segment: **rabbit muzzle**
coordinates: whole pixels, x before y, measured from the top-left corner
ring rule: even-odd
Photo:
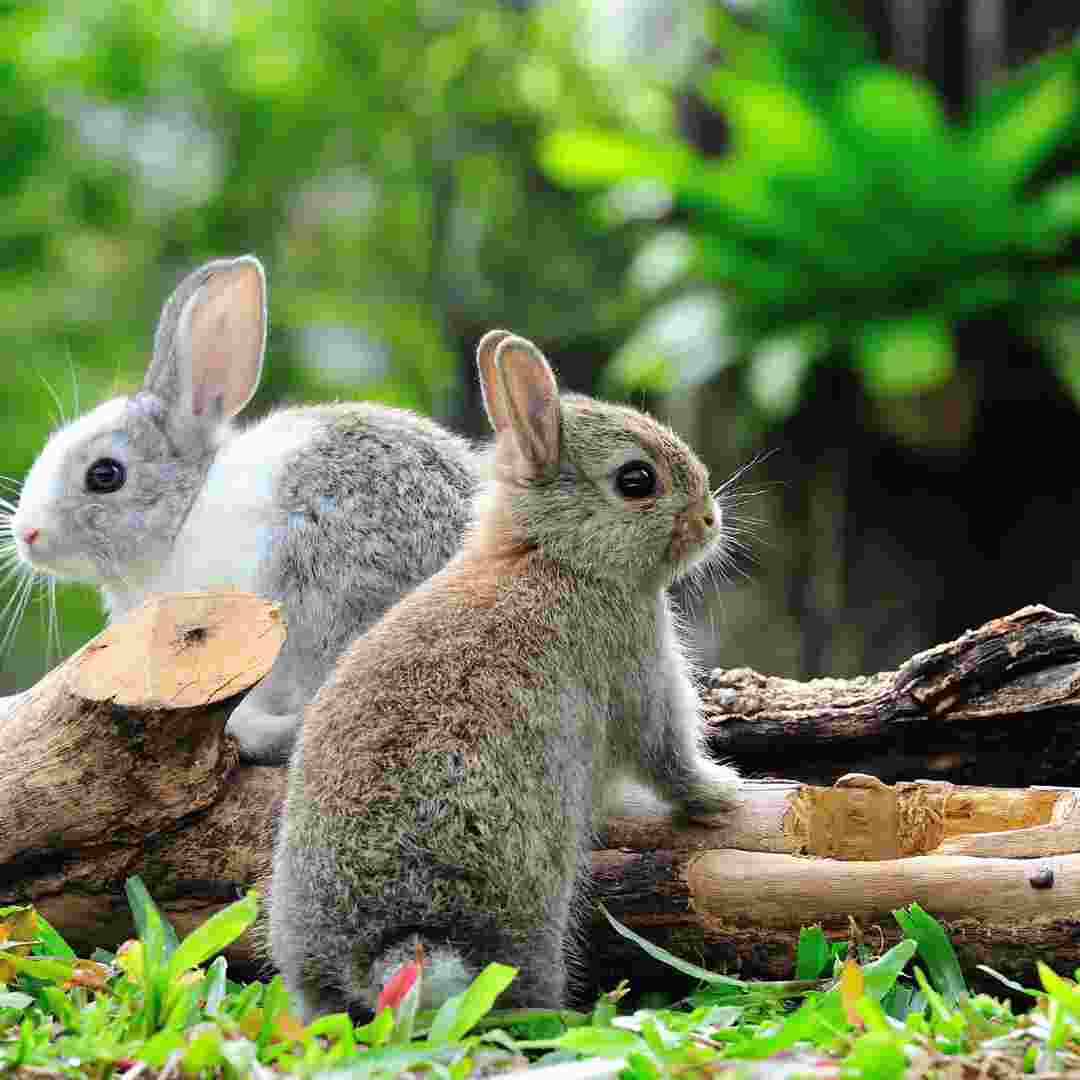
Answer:
[[[84,553],[79,543],[67,534],[70,530],[65,529],[46,512],[32,513],[19,508],[11,523],[11,532],[15,542],[15,552],[21,563],[36,572],[64,579],[96,581],[97,568],[93,560]]]
[[[670,547],[670,557],[678,573],[684,572],[703,555],[720,537],[720,513],[711,496],[706,494],[686,508],[675,520]]]

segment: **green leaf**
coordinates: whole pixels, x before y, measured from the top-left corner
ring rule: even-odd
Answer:
[[[221,1046],[221,1055],[231,1068],[235,1077],[247,1077],[252,1075],[257,1058],[257,1052],[254,1043],[247,1039],[227,1039]]]
[[[429,1037],[430,1042],[456,1042],[469,1032],[493,1007],[498,995],[511,983],[518,970],[503,964],[491,963],[481,972],[464,992],[447,1000],[436,1014]]]
[[[602,1057],[623,1057],[632,1052],[646,1049],[646,1044],[638,1035],[624,1029],[612,1027],[599,1028],[591,1027],[574,1028],[565,1033],[555,1041],[560,1048],[574,1051],[582,1055]]]
[[[884,1012],[890,1017],[897,1020],[904,1021],[912,1010],[912,1006],[914,995],[914,989],[909,985],[896,983],[888,993],[881,999],[881,1005]]]
[[[223,1062],[222,1047],[225,1035],[219,1027],[207,1025],[189,1043],[181,1059],[181,1068],[186,1074],[196,1075],[214,1069]]]
[[[733,155],[752,162],[762,175],[801,175],[817,177],[830,170],[835,152],[824,120],[808,102],[784,85],[744,78],[724,67],[711,72],[702,83],[701,90],[707,101],[722,112],[731,130]]]
[[[802,1041],[816,1042],[820,1038],[827,1038],[843,1027],[844,1023],[838,990],[828,994],[807,998],[797,1011],[784,1019],[778,1030],[768,1035],[756,1035],[737,1044],[737,1056],[760,1060],[769,1057]]]
[[[4,992],[0,992],[0,1008],[8,1008],[18,1010],[23,1009],[34,1003],[34,998],[27,994],[17,991],[8,991]]]
[[[903,321],[871,322],[862,329],[857,342],[856,364],[869,395],[876,397],[899,397],[930,390],[942,385],[950,379],[956,369],[950,327],[939,317],[929,313],[913,316]]]
[[[75,965],[73,961],[49,957],[25,956],[14,955],[8,958],[13,964],[17,973],[52,982],[62,982],[71,978],[74,972]]]
[[[911,939],[917,943],[919,955],[926,964],[934,986],[949,1006],[955,1005],[960,997],[969,992],[953,947],[941,924],[915,902],[906,909],[898,909],[891,912],[907,938]]]
[[[370,1046],[376,1047],[384,1045],[392,1037],[394,1030],[394,1016],[393,1009],[388,1006],[382,1009],[371,1021],[355,1030],[355,1036],[357,1040]],[[328,1018],[323,1018],[313,1022],[309,1029],[314,1034],[323,1033],[322,1026]]]
[[[160,927],[162,959],[167,959],[178,946],[178,937],[175,930],[154,902],[141,878],[137,875],[126,880],[125,891],[132,913],[138,936],[145,943],[151,934],[156,936],[158,932],[153,927]]]
[[[77,959],[77,954],[57,931],[51,925],[40,912],[35,910],[35,934],[39,940],[31,950],[32,955],[44,955],[67,958],[73,960]]]
[[[829,943],[820,925],[800,929],[796,955],[796,978],[801,980],[808,979],[815,979],[821,975],[828,964],[830,959]]]
[[[265,988],[262,1005],[262,1022],[259,1033],[256,1039],[256,1046],[260,1054],[266,1049],[270,1042],[278,1016],[287,1011],[289,1006],[289,999],[280,974],[276,974]]]
[[[679,959],[664,949],[650,942],[622,924],[611,915],[602,903],[599,908],[613,928],[622,936],[640,946],[648,955],[681,972],[692,977],[714,985],[721,985],[745,989],[747,984],[740,980],[711,972],[692,963]]]
[[[209,966],[204,987],[206,998],[205,1011],[210,1015],[216,1014],[225,1000],[227,992],[227,962],[225,956],[219,956]]]
[[[1037,968],[1040,980],[1047,993],[1075,1018],[1080,1018],[1080,988],[1074,983],[1061,977],[1042,961],[1037,961]]]
[[[916,150],[923,155],[932,155],[942,151],[948,132],[940,102],[929,84],[895,68],[877,65],[856,72],[842,92],[839,105],[848,127],[860,140],[872,146],[883,146],[904,155]]]
[[[892,989],[902,970],[916,953],[918,946],[915,940],[903,939],[878,958],[862,968],[866,996],[879,1001]]]
[[[1051,229],[1066,233],[1080,231],[1080,176],[1072,176],[1048,188],[1039,198],[1039,205],[1044,214]]]
[[[154,1067],[161,1067],[172,1053],[186,1044],[185,1034],[176,1030],[168,1029],[160,1032],[145,1041],[135,1054],[138,1059]]]
[[[201,964],[240,937],[255,921],[258,911],[258,903],[255,891],[251,889],[244,898],[217,912],[193,930],[173,951],[166,970],[166,980],[170,984],[182,973]]]
[[[902,1080],[906,1073],[908,1061],[903,1049],[903,1039],[897,1034],[874,1031],[858,1036],[843,1062],[843,1074],[847,1076],[857,1076],[862,1080]]]
[[[659,180],[672,187],[678,187],[691,168],[693,161],[691,150],[679,143],[648,142],[619,132],[597,129],[565,129],[553,132],[541,140],[538,156],[542,167],[556,182],[571,188],[606,187],[626,180],[641,179]]]
[[[1048,155],[1063,142],[1063,137],[1076,122],[1080,98],[1076,73],[1068,67],[1052,67],[1045,75],[1012,101],[1010,106],[994,116],[991,122],[978,126],[972,132],[967,146],[974,168],[984,175],[993,177],[1006,187],[1014,187],[1023,182]]]

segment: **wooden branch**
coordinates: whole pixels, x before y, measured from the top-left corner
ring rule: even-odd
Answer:
[[[887,781],[927,777],[965,783],[1017,786],[1072,782],[1080,759],[1080,731],[1075,711],[1080,705],[1080,619],[1035,604],[913,657],[897,671],[845,680],[820,679],[805,683],[762,675],[749,669],[714,670],[703,696],[713,752],[732,759],[750,775],[778,775],[827,785],[850,771],[869,772]]]
[[[11,704],[0,733],[0,904],[32,901],[75,945],[113,947],[132,932],[122,884],[138,872],[183,933],[264,876],[284,786],[282,769],[242,766],[223,728],[229,706],[270,667],[284,637],[275,606],[238,594],[163,598],[105,633]],[[850,933],[849,915],[887,944],[897,936],[890,910],[915,900],[947,921],[964,964],[984,963],[1024,981],[1032,955],[1051,955],[1064,971],[1080,966],[1080,941],[1074,933],[1080,891],[1080,791],[1068,788],[1001,789],[917,780],[890,785],[860,771],[827,788],[790,781],[745,781],[734,821],[675,824],[658,818],[610,820],[593,861],[593,891],[621,921],[679,954],[748,977],[789,977],[799,927],[819,919],[832,937]],[[1007,707],[1072,708],[1072,692],[1062,685],[1062,657],[1080,649],[1080,629],[1070,617],[1031,607],[915,658],[898,673],[849,682],[785,684],[775,698],[765,696],[775,681],[740,674],[726,689],[733,712],[715,726],[753,746],[759,716],[776,752],[787,724],[793,740],[829,748],[832,716],[841,742],[889,738],[891,726],[1008,723]],[[594,985],[610,986],[628,974],[640,988],[672,978],[595,916],[586,962]],[[245,939],[230,951],[233,962],[251,963],[253,943]],[[876,700],[889,723],[872,712]]]
[[[0,903],[34,900],[78,941],[84,928],[89,944],[113,941],[114,908],[128,926],[120,899],[125,876],[137,872],[172,896],[231,897],[261,861],[270,836],[268,817],[281,782],[280,770],[237,769],[238,753],[234,741],[223,736],[230,703],[268,672],[285,638],[278,607],[244,593],[178,595],[152,601],[127,621],[117,622],[9,706],[0,733]]]

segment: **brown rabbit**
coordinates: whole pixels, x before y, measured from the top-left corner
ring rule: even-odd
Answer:
[[[275,850],[269,922],[271,953],[301,1014],[371,1009],[387,977],[422,941],[427,956],[425,1004],[434,1005],[460,990],[488,962],[498,960],[520,968],[503,1001],[511,1005],[556,1006],[565,998],[567,939],[592,840],[609,792],[623,781],[644,785],[684,814],[714,814],[730,809],[738,776],[705,756],[700,744],[699,707],[665,588],[718,548],[720,522],[703,465],[669,429],[637,411],[576,395],[560,398],[550,367],[535,345],[497,330],[480,343],[478,361],[485,403],[496,437],[463,550],[352,644],[307,711],[290,769],[287,799]]]

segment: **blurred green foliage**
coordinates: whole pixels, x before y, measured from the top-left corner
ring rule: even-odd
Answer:
[[[920,79],[877,61],[866,36],[831,0],[760,0],[750,21],[713,7],[711,35],[722,59],[698,80],[698,93],[724,117],[730,148],[721,158],[704,157],[679,137],[604,126],[565,125],[547,136],[541,151],[547,171],[560,182],[585,191],[651,184],[668,189],[686,233],[666,230],[638,258],[674,270],[658,279],[676,293],[614,359],[613,382],[661,389],[709,378],[728,365],[741,365],[745,392],[766,419],[782,418],[797,409],[812,364],[844,358],[856,368],[869,395],[885,399],[942,386],[954,372],[954,327],[971,317],[1000,316],[1017,333],[1059,341],[1080,306],[1080,176],[1046,167],[1080,148],[1080,49],[1075,44],[1035,63],[983,94],[961,122],[950,122],[936,93]],[[1075,397],[1080,400],[1080,355],[1069,348],[1051,351]],[[696,363],[689,326],[714,342]],[[720,288],[722,298],[686,289],[694,276]]]
[[[864,34],[827,0],[759,0],[754,23],[728,17],[718,5],[641,3],[377,0],[351,5],[329,0],[110,0],[49,4],[0,2],[0,334],[6,354],[0,386],[0,477],[22,477],[61,415],[139,384],[160,305],[182,275],[205,259],[254,251],[269,267],[271,328],[265,381],[252,412],[284,400],[363,396],[408,405],[453,421],[461,414],[468,349],[488,327],[507,325],[556,351],[612,353],[606,391],[636,394],[701,383],[730,366],[763,423],[796,411],[813,364],[849,358],[873,394],[901,395],[942,383],[954,368],[952,326],[973,314],[996,312],[1055,346],[1047,354],[1080,399],[1080,322],[1063,317],[1080,293],[1074,243],[1080,218],[1080,179],[1046,166],[1077,146],[1080,113],[1076,48],[1047,57],[988,94],[962,123],[949,122],[929,87],[876,61]],[[717,159],[701,156],[680,133],[677,105],[710,36],[721,56],[696,82],[730,130],[730,151]],[[0,694],[34,681],[48,665],[36,619],[28,619],[12,653],[0,657]],[[82,642],[102,621],[90,590],[61,590],[63,653]]]
[[[540,126],[586,115],[614,123],[622,108],[640,117],[663,99],[631,78],[584,64],[580,51],[581,13],[570,3],[543,5],[531,12],[490,0],[444,5],[425,0],[286,0],[270,5],[244,0],[114,0],[73,4],[0,4],[0,130],[5,160],[0,175],[0,331],[6,355],[0,401],[5,426],[0,475],[22,477],[59,416],[139,384],[159,307],[180,277],[205,259],[254,251],[268,266],[271,325],[266,376],[253,412],[281,399],[364,397],[405,404],[452,420],[459,409],[464,351],[489,327],[503,324],[546,343],[622,333],[639,309],[624,280],[635,237],[610,239],[594,226],[578,198],[545,181],[534,161]],[[37,677],[46,666],[36,619],[30,618],[14,654],[0,658],[0,694]],[[64,653],[101,625],[92,593],[61,589]]]

